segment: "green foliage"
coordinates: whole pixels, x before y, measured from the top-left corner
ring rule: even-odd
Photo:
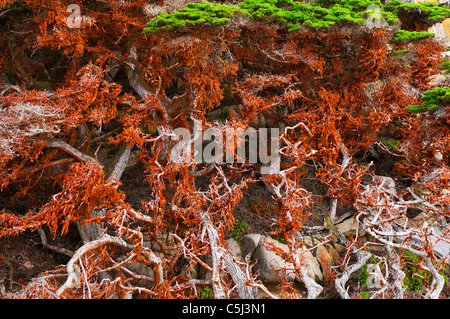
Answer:
[[[360,282],[362,286],[366,287],[368,283],[369,276],[370,276],[368,272],[368,266],[367,264],[373,264],[375,265],[380,263],[380,260],[374,256],[371,256],[365,265],[364,265],[358,270],[354,272],[351,276],[356,279]],[[380,267],[380,269],[384,267],[383,263]]]
[[[369,299],[370,297],[370,293],[365,291],[363,291],[359,293],[359,295],[361,298],[362,299]]]
[[[232,6],[207,2],[195,3],[190,3],[185,7],[172,14],[162,13],[149,22],[145,32],[149,32],[205,23],[216,25],[226,23],[236,12],[240,12],[250,18],[255,19],[271,19],[285,24],[289,32],[297,30],[302,26],[313,28],[328,28],[336,24],[347,24],[360,25],[369,17],[378,12],[386,22],[391,23],[399,21],[398,15],[412,10],[424,15],[424,19],[439,20],[450,16],[450,9],[441,7],[434,3],[407,4],[396,0],[384,4],[379,0],[346,0],[342,1],[326,0],[319,0],[312,4],[291,0],[244,0],[237,6]],[[380,11],[367,10],[370,5],[377,5]]]
[[[442,20],[446,18],[450,15],[450,11],[447,7],[441,6],[437,3],[431,2],[409,3],[401,2],[403,1],[395,0],[388,2],[384,5],[384,9],[388,11],[392,11],[393,14],[397,16],[402,14],[406,14],[417,13],[423,15],[427,20],[436,21]]]
[[[395,50],[392,52],[392,56],[394,56],[400,54],[408,53],[411,51],[408,49],[401,49],[399,50]]]
[[[400,143],[401,142],[397,139],[389,139],[385,141],[386,146],[390,149],[394,150],[397,149]]]
[[[287,23],[288,31],[293,31],[299,29],[301,25],[313,28],[327,28],[337,23],[352,23],[359,24],[366,20],[357,12],[353,11],[349,8],[336,4],[328,8],[324,8],[319,6],[291,0],[244,0],[239,7],[251,18],[257,19],[268,18],[275,18],[277,21]]]
[[[198,290],[197,299],[215,299],[213,291],[209,286],[205,286],[204,288]]]
[[[450,73],[450,61],[446,61],[442,63],[442,66],[447,68],[448,69],[444,71],[443,74],[446,75]]]
[[[449,101],[450,97],[450,87],[436,87],[432,90],[429,90],[424,92],[422,99],[426,102],[422,105],[410,105],[406,108],[412,112],[418,113],[426,111],[430,111],[437,110],[440,104]]]
[[[367,265],[363,265],[360,269],[353,273],[352,274],[351,276],[360,282],[362,286],[366,287],[367,285],[367,281],[369,277],[368,271],[367,270],[368,266]]]
[[[423,260],[418,256],[406,250],[402,257],[403,261],[406,263],[406,267],[404,267],[405,277],[403,283],[407,292],[414,291],[423,290],[424,284],[432,282],[432,274],[428,271],[420,268],[420,265],[424,265]],[[439,273],[443,275],[445,283],[449,282],[448,281],[448,276],[444,275],[442,269]],[[444,268],[445,269],[449,268],[447,264]]]
[[[277,241],[283,244],[287,244],[287,243],[281,234],[278,234],[275,238]]]
[[[232,226],[231,225],[231,230],[235,239],[238,240],[249,231],[250,227],[248,224],[243,221],[240,221],[236,219]]]
[[[403,260],[408,263],[405,269],[405,277],[403,282],[407,292],[419,290],[423,290],[423,281],[427,276],[427,272],[429,275],[429,272],[419,268],[419,263],[423,263],[418,256],[406,251],[403,256]]]
[[[219,25],[229,21],[229,18],[233,15],[235,11],[239,11],[239,8],[221,4],[210,3],[204,1],[200,3],[188,3],[185,7],[180,9],[173,14],[163,13],[160,14],[151,21],[147,23],[148,27],[143,29],[146,32],[155,32],[161,30],[170,29],[176,27],[182,27],[190,24],[193,25],[206,23],[210,23],[213,25]]]
[[[13,4],[5,4],[2,8],[0,5],[0,9],[10,10],[17,11],[23,11],[21,10],[29,11],[33,9],[33,8],[29,6],[25,6],[20,4],[15,3]]]
[[[399,43],[403,43],[411,41],[418,40],[435,36],[435,34],[430,32],[409,31],[405,30],[398,30],[395,34],[393,41]]]
[[[415,113],[419,113],[424,112],[429,110],[429,108],[425,105],[411,105],[407,106],[407,108],[408,110]],[[435,108],[431,108],[432,111]]]

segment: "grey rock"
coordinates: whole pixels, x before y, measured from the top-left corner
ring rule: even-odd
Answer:
[[[357,226],[358,226],[356,221],[353,217],[351,218],[345,219],[345,220],[335,226],[335,228],[341,232],[344,236],[348,237],[352,236],[356,234]],[[359,227],[358,233],[360,236],[364,236],[365,234],[363,227]]]
[[[293,269],[293,265],[287,262],[280,256],[276,252],[272,250],[271,245],[277,249],[280,249],[284,252],[289,252],[287,245],[281,243],[266,235],[259,243],[253,252],[252,256],[252,260],[257,261],[253,269],[259,273],[259,278],[266,284],[280,284],[284,272],[286,272],[286,279],[289,281],[293,281],[296,277],[294,272],[288,269]]]
[[[244,260],[246,256],[250,254],[250,256],[258,245],[262,238],[262,235],[258,234],[248,234],[239,240],[239,244],[241,251],[241,255]]]
[[[241,248],[239,243],[236,239],[232,238],[228,238],[230,239],[227,239],[229,252],[239,261],[244,261],[242,254]]]
[[[311,252],[305,248],[303,247],[296,252],[300,253],[299,257],[302,264],[306,269],[307,274],[308,276],[316,281],[321,281],[323,280],[323,276],[319,262],[317,260]],[[301,281],[301,278],[297,278],[298,281]]]

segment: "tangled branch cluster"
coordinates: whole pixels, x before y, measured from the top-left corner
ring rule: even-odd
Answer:
[[[231,252],[227,238],[245,191],[262,182],[276,205],[269,219],[275,234],[286,243],[287,251],[266,244],[291,266],[280,269],[282,296],[316,298],[325,288],[308,275],[304,253],[328,242],[332,236],[345,248],[331,278],[341,298],[356,297],[347,288],[350,278],[373,257],[386,266],[377,274],[380,284],[371,297],[405,297],[403,254],[406,250],[420,258],[422,268],[432,274],[423,296],[439,299],[446,281],[440,272],[448,262],[448,256],[437,253],[436,246],[450,241],[446,219],[450,217],[450,131],[447,100],[439,103],[439,116],[432,112],[412,113],[406,107],[423,103],[420,92],[429,89],[429,77],[437,72],[444,46],[431,37],[398,43],[394,41],[400,23],[372,29],[352,24],[351,19],[327,28],[290,26],[267,17],[231,15],[219,24],[200,23],[142,35],[148,18],[142,10],[143,1],[86,2],[82,12],[94,22],[74,29],[66,25],[68,1],[15,1],[11,10],[0,14],[0,27],[22,31],[18,19],[34,32],[7,32],[0,34],[0,75],[7,75],[0,98],[0,195],[17,199],[40,198],[40,202],[21,215],[4,208],[0,213],[0,237],[19,235],[27,230],[40,232],[44,246],[69,256],[68,265],[39,274],[19,291],[5,294],[11,298],[194,298],[202,287],[211,286],[215,298],[275,296],[254,270],[254,261],[239,258]],[[261,163],[207,163],[172,159],[176,128],[189,128],[193,144],[199,137],[193,129],[198,120],[224,134],[236,128],[280,128],[280,170],[265,176],[260,174]],[[119,181],[132,160],[145,167],[146,193],[139,207],[129,203]],[[406,187],[395,192],[376,176],[381,155],[388,153],[396,157],[395,174],[404,180]],[[76,227],[82,244],[72,251],[47,244],[45,231],[64,236],[72,225]],[[348,239],[335,226],[341,205],[350,205],[357,224],[357,233]],[[398,17],[408,31],[423,31],[430,11],[414,11],[418,23],[408,24],[409,11],[399,4]],[[413,225],[407,213],[412,209],[420,209],[445,226],[438,231],[434,224]],[[329,204],[329,212],[314,226],[307,225],[319,200]],[[305,251],[304,233],[324,233],[323,242]],[[209,274],[205,279],[189,278],[181,268],[195,264]],[[379,141],[384,132],[396,136],[401,143],[394,151]],[[302,295],[288,279],[290,273],[298,277],[306,289]],[[319,195],[304,184],[310,178],[327,190]],[[319,5],[335,10],[334,2],[317,1]],[[43,200],[38,195],[44,187],[52,193]],[[382,247],[382,253],[374,254],[366,249],[373,246]],[[0,8],[12,6],[12,1],[2,0]],[[370,240],[362,242],[362,231],[371,235]],[[148,240],[158,238],[159,251]],[[400,49],[407,57],[391,54]]]

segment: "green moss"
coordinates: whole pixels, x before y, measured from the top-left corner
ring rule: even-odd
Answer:
[[[380,264],[380,260],[374,256],[373,255],[369,258],[368,263],[364,265],[358,270],[350,275],[354,278],[360,282],[362,286],[367,287],[368,285],[369,274],[368,270],[368,266],[367,264],[373,264],[373,265]],[[381,264],[381,265],[380,269],[384,269],[384,265]]]
[[[444,102],[450,101],[450,87],[437,87],[432,90],[425,91],[421,99],[426,102],[422,105],[411,105],[406,108],[410,111],[417,113],[428,111],[432,111],[438,109],[440,105]]]
[[[405,276],[403,282],[407,292],[421,290],[423,290],[423,280],[429,272],[426,272],[418,267],[421,261],[418,256],[413,254],[409,252],[405,252],[403,258],[404,261],[407,262],[407,266],[405,268]]]
[[[405,30],[398,30],[395,34],[393,41],[395,42],[402,43],[433,37],[435,36],[435,34],[430,32],[409,31]]]
[[[424,284],[432,282],[432,274],[428,271],[421,268],[419,264],[425,264],[421,258],[414,254],[410,252],[406,251],[402,256],[403,262],[407,264],[404,268],[405,276],[403,283],[407,292],[420,290],[424,290]],[[448,282],[448,276],[443,273],[448,270],[448,265],[445,265],[441,271],[438,273],[443,276],[445,284],[449,283]]]

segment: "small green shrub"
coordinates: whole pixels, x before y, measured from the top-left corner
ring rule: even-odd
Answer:
[[[421,262],[420,258],[416,255],[413,254],[408,251],[406,251],[403,256],[403,259],[407,264],[405,268],[405,277],[403,281],[405,287],[407,292],[421,290],[423,290],[423,281],[426,277],[426,272],[418,267]]]
[[[436,21],[445,19],[450,13],[450,9],[447,7],[441,6],[440,7],[438,3],[432,2],[408,3],[397,0],[393,0],[386,3],[383,7],[384,10],[393,12],[392,13],[396,16],[404,14],[419,14],[426,17],[427,20]]]
[[[359,295],[361,298],[362,299],[369,299],[370,297],[370,293],[365,291],[363,291],[359,293]]]
[[[351,276],[361,283],[362,286],[366,287],[367,285],[367,281],[369,277],[367,269],[368,267],[369,266],[365,265],[360,268],[360,269],[353,273],[352,274]]]
[[[430,32],[409,31],[405,30],[398,30],[395,34],[393,41],[395,42],[402,43],[419,40],[427,38],[434,37],[435,35],[434,33]]]
[[[385,141],[386,146],[390,149],[392,150],[396,150],[399,146],[400,144],[400,140],[396,139],[389,139]]]
[[[442,63],[442,67],[443,66],[447,68],[448,69],[444,71],[443,74],[446,75],[450,73],[450,61],[446,61]]]
[[[249,231],[250,227],[248,224],[243,221],[240,221],[236,219],[232,226],[231,225],[231,230],[235,239],[238,240]]]
[[[29,6],[26,6],[16,3],[12,4],[5,4],[2,8],[0,5],[0,10],[3,9],[7,10],[20,11],[31,11],[33,8]]]
[[[399,49],[401,50],[396,50],[392,52],[392,56],[394,56],[400,54],[408,53],[411,51],[408,49]]]
[[[406,292],[415,291],[419,291],[424,289],[424,285],[432,281],[432,275],[428,270],[421,269],[420,264],[424,265],[424,261],[418,256],[408,251],[405,251],[402,257],[402,261],[407,265],[404,267],[405,277],[403,282]],[[445,283],[449,282],[448,281],[448,276],[443,273],[444,270],[449,268],[447,264],[439,273],[443,275]]]
[[[279,234],[275,237],[275,241],[276,240],[281,243],[283,244],[287,244],[287,243],[281,234]]]
[[[313,28],[328,28],[336,24],[346,24],[361,25],[370,17],[374,18],[375,13],[379,18],[391,23],[399,21],[398,15],[405,14],[412,11],[425,16],[425,19],[436,21],[450,16],[450,9],[441,7],[434,3],[418,4],[407,4],[395,0],[384,4],[379,0],[344,0],[340,1],[328,0],[318,0],[314,3],[306,3],[301,1],[287,0],[243,0],[238,6],[234,6],[205,2],[188,4],[183,8],[172,14],[162,13],[148,22],[148,27],[143,31],[150,32],[204,23],[215,25],[226,23],[237,11],[252,19],[267,19],[285,23],[289,32],[297,30],[302,26]],[[407,34],[403,32],[398,34],[398,39],[402,41],[408,39],[417,39],[432,36],[423,32]],[[367,10],[370,5],[377,5],[371,10]]]
[[[427,111],[431,111],[439,109],[440,104],[446,102],[450,101],[450,87],[437,87],[432,90],[425,91],[421,99],[426,102],[422,105],[409,105],[407,108],[409,111],[417,113]]]
[[[200,3],[189,3],[183,8],[172,14],[162,13],[157,16],[149,22],[147,23],[148,27],[144,28],[144,31],[150,33],[155,32],[160,30],[171,29],[175,27],[182,27],[188,25],[193,25],[206,23],[210,23],[213,25],[219,25],[227,22],[231,16],[233,16],[234,12],[239,11],[239,8],[222,4],[217,4],[204,1]]]
[[[213,291],[209,286],[205,286],[205,287],[198,290],[197,299],[215,299]]]

